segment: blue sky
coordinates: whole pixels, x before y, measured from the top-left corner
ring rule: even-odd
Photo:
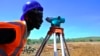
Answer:
[[[55,17],[60,16],[64,18],[65,18],[65,23],[60,25],[63,27],[61,28],[64,28],[65,37],[68,38],[84,37],[93,36],[100,36],[100,29],[99,31],[100,27],[100,0],[36,0],[41,3],[41,4],[44,8],[44,15],[43,19],[44,21],[40,29],[40,30],[33,29],[35,30],[31,31],[31,33],[29,37],[29,38],[36,39],[41,37],[45,37],[47,32],[48,32],[50,25],[49,23],[45,21],[45,18],[48,17]],[[0,3],[0,21],[10,21],[19,20],[22,14],[22,7],[27,1],[31,1],[29,0],[2,0]]]

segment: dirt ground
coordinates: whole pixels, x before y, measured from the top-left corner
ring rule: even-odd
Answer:
[[[68,45],[68,49],[70,54],[70,56],[100,56],[100,42],[68,42],[67,45]],[[53,44],[46,44],[45,48],[41,54],[41,56],[54,56],[53,51]],[[20,55],[22,56],[34,56],[36,52],[39,47],[39,45],[31,45],[32,47],[36,49],[33,53],[28,54],[26,53]],[[60,44],[57,44],[58,52],[58,56],[61,56],[61,51]]]

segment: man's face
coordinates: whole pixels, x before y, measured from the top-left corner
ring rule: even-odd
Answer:
[[[30,25],[31,28],[34,28],[39,29],[43,21],[42,17],[43,19],[43,11],[42,11],[38,9],[35,9],[28,11],[27,15],[28,19],[27,18],[28,23],[27,21],[28,25]]]

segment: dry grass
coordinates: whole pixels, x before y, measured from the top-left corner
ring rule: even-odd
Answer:
[[[68,42],[67,45],[68,43],[68,47],[70,54],[70,56],[100,56],[100,42]],[[41,56],[53,56],[53,45],[52,44],[50,45],[46,45],[45,48],[41,54]],[[21,56],[35,56],[33,55],[37,52],[35,51],[34,53],[28,54],[24,53],[26,54],[21,54]],[[31,46],[37,49],[39,48],[39,45],[33,45]],[[59,50],[58,51],[59,54],[57,55],[61,56],[61,50]],[[59,49],[60,49],[60,44],[57,45]]]

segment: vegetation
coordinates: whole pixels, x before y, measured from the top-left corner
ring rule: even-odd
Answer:
[[[76,38],[70,39],[66,39],[66,41],[71,42],[96,42],[100,41],[100,37],[83,37],[81,38]]]
[[[100,41],[100,37],[83,37],[85,38],[81,37],[83,38],[76,38],[70,39],[66,39],[67,42],[99,42]],[[28,39],[27,45],[28,44],[41,44],[43,42],[44,38],[42,37],[39,39]],[[49,39],[47,43],[51,44],[52,42],[53,44],[53,39]],[[58,44],[60,42],[58,38],[57,41]]]

